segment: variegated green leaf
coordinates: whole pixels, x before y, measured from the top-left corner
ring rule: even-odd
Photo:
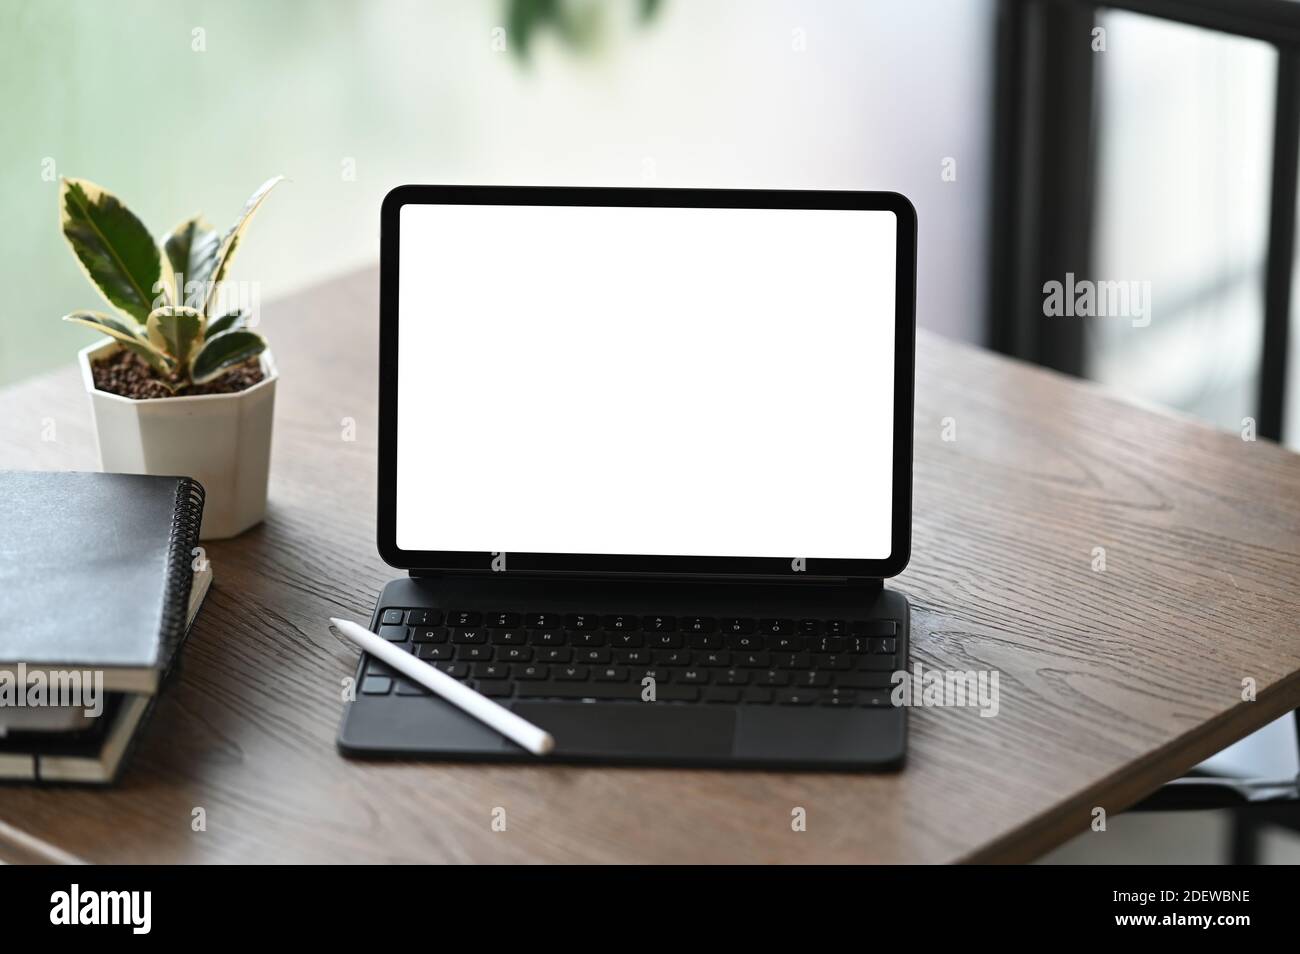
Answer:
[[[271,190],[283,180],[285,176],[277,176],[263,183],[247,201],[237,220],[223,236],[211,272],[211,285],[204,308],[205,313],[213,306],[217,292],[217,285],[224,279],[233,261],[236,249],[255,213]]]
[[[161,252],[143,223],[114,196],[89,181],[63,178],[60,191],[60,215],[62,230],[84,272],[108,303],[144,324],[156,300],[168,303],[174,301],[174,280],[169,269],[163,268]]]
[[[130,342],[144,341],[139,327],[116,316],[88,310],[81,310],[63,316],[62,320],[90,327],[119,340]]]
[[[243,327],[245,320],[243,310],[235,310],[211,321],[205,331],[205,337],[211,338],[221,333]]]
[[[172,369],[170,360],[139,333],[138,327],[116,317],[93,311],[77,311],[64,316],[63,320],[88,327],[107,335],[116,340],[143,359],[164,379],[170,375]]]
[[[208,283],[221,243],[221,234],[201,216],[196,216],[179,225],[165,236],[162,243],[170,265],[176,276],[177,297],[176,303],[201,309],[207,299]]]
[[[197,309],[184,306],[167,306],[151,312],[147,321],[147,331],[150,344],[170,356],[178,368],[183,371],[188,365],[192,356],[202,339],[202,315]]]
[[[212,380],[232,366],[261,353],[266,348],[266,342],[261,336],[248,330],[239,329],[229,331],[207,339],[194,359],[191,368],[191,378],[195,384],[202,384]]]

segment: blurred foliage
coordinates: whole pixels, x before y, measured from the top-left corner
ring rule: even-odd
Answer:
[[[507,0],[505,22],[511,50],[520,61],[527,61],[531,46],[537,35],[549,29],[566,45],[576,50],[585,50],[593,46],[600,32],[601,17],[604,7],[602,0],[591,2],[577,2],[573,0]],[[663,5],[662,0],[635,0],[639,23],[649,23]]]

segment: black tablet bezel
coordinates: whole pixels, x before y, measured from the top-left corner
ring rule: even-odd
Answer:
[[[510,573],[754,578],[882,578],[899,574],[910,558],[913,439],[916,240],[916,213],[910,202],[898,192],[830,191],[404,185],[387,193],[381,208],[379,443],[377,543],[380,555],[390,566],[415,571],[492,572],[503,565],[497,554],[485,551],[401,550],[396,544],[397,381],[398,367],[398,274],[401,207],[416,204],[883,210],[897,215],[895,366],[891,554],[885,559],[818,558],[810,554],[767,557],[718,557],[606,554],[507,553],[503,566]]]

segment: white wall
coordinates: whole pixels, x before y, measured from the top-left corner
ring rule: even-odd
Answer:
[[[960,337],[977,338],[982,322],[992,34],[991,4],[982,0],[666,0],[649,25],[634,24],[632,0],[577,0],[576,8],[604,14],[596,48],[577,52],[544,37],[528,64],[493,49],[492,29],[502,24],[504,4],[479,0],[334,2],[229,0],[221,5],[173,0],[122,0],[113,4],[26,0],[0,6],[0,87],[6,91],[5,148],[0,153],[0,189],[8,221],[0,239],[0,382],[73,360],[74,349],[95,336],[57,321],[63,312],[98,304],[57,234],[57,185],[41,176],[50,159],[59,173],[92,179],[119,193],[158,234],[197,210],[225,223],[259,182],[278,171],[294,178],[269,199],[249,235],[232,277],[260,283],[262,300],[376,258],[378,201],[391,186],[405,182],[680,185],[893,189],[911,196],[920,215],[920,323]],[[956,159],[957,181],[941,181],[942,158]]]

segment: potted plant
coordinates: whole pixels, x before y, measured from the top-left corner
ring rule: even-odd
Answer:
[[[63,319],[104,333],[110,340],[85,347],[79,354],[84,384],[91,400],[100,465],[102,471],[192,476],[204,486],[206,494],[201,537],[206,540],[233,536],[261,521],[265,514],[276,370],[265,340],[251,329],[250,309],[221,307],[231,296],[222,293],[236,251],[257,208],[282,177],[276,177],[256,190],[231,228],[221,233],[198,216],[184,222],[157,243],[142,222],[116,197],[89,181],[63,178],[60,190],[61,229],[84,273],[117,314],[77,310]]]

